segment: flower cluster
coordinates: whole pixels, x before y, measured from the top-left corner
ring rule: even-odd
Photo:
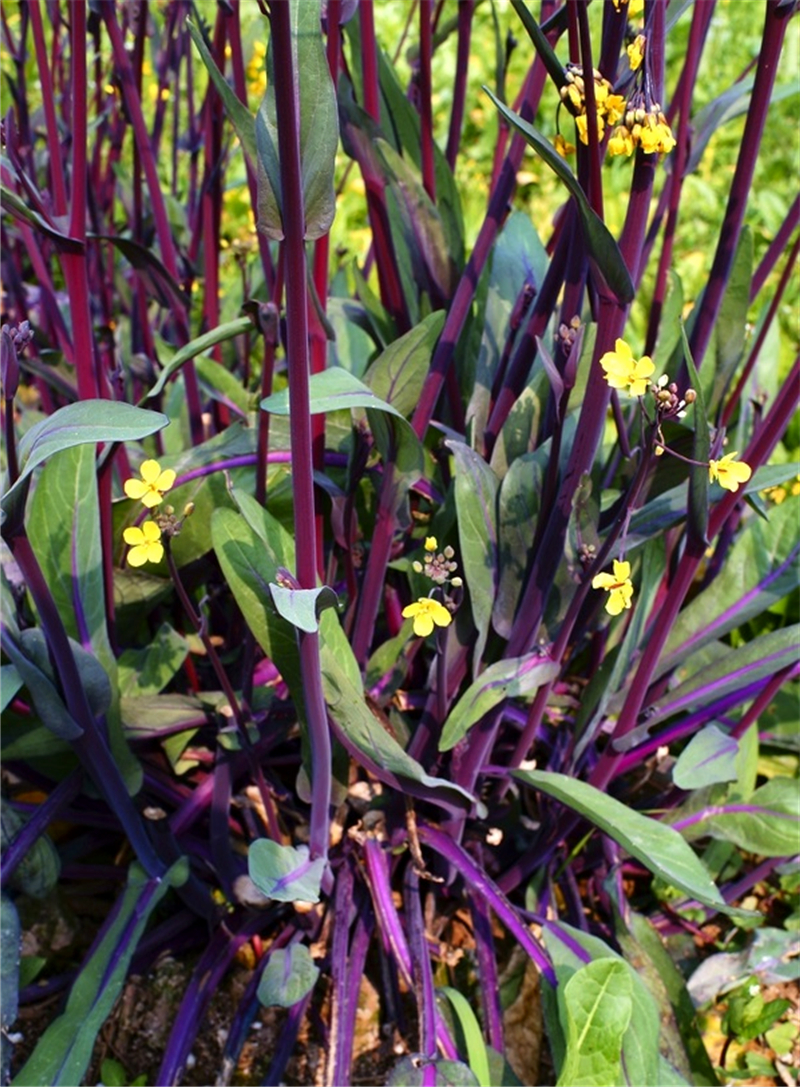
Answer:
[[[588,118],[586,110],[586,85],[583,70],[580,66],[569,64],[566,70],[566,81],[560,92],[562,102],[575,119],[579,139],[583,144],[588,145]],[[606,124],[613,125],[622,118],[625,110],[625,100],[623,96],[614,94],[612,85],[595,69],[593,73],[593,80],[598,140],[603,140]],[[575,147],[564,139],[559,132],[555,140],[556,149],[563,157],[575,151]]]
[[[123,539],[130,549],[127,556],[128,564],[137,568],[148,562],[159,563],[164,556],[164,548],[161,541],[162,533],[167,533],[171,536],[177,535],[182,524],[176,517],[173,508],[169,506],[153,520],[143,522],[141,526],[130,526],[123,531]],[[153,510],[162,503],[164,494],[173,487],[177,474],[171,469],[162,470],[158,460],[145,460],[140,467],[141,479],[128,479],[123,486],[127,497],[140,501],[149,510]],[[193,509],[190,503],[184,511],[184,517],[189,516]]]
[[[417,573],[423,573],[433,581],[437,587],[447,584],[456,589],[461,587],[463,583],[460,577],[452,576],[458,565],[453,559],[454,553],[452,547],[446,546],[442,552],[438,552],[438,540],[432,536],[426,538],[424,546],[425,562],[414,561],[413,568]],[[426,637],[433,631],[434,626],[447,627],[452,621],[452,614],[450,608],[454,606],[451,601],[442,602],[432,596],[419,598],[404,608],[402,612],[403,618],[412,618],[414,634],[419,637]]]

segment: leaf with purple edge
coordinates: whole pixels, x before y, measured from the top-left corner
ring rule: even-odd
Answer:
[[[462,1062],[427,1058],[419,1054],[405,1056],[394,1068],[386,1081],[386,1087],[457,1087],[479,1087],[479,1081],[468,1065]],[[429,1078],[428,1073],[432,1071],[433,1075]]]
[[[672,774],[674,783],[681,789],[690,790],[704,787],[708,785],[736,780],[739,749],[736,739],[721,730],[717,725],[711,724],[696,734],[681,753],[673,768]]]
[[[289,1008],[297,1004],[313,989],[320,972],[313,960],[307,945],[295,942],[286,947],[272,951],[258,985],[257,996],[263,1006]]]
[[[698,826],[701,833],[732,842],[748,852],[767,857],[792,856],[797,852],[800,841],[800,792],[796,778],[775,777],[756,789],[746,804],[721,805],[718,810],[712,809]]]
[[[476,722],[506,698],[517,698],[535,693],[540,687],[554,679],[560,671],[561,664],[536,651],[523,657],[501,660],[491,665],[484,670],[457,702],[446,719],[439,742],[439,750],[444,751],[452,749]]]
[[[587,783],[560,773],[533,770],[514,772],[514,776],[525,783],[551,796],[587,819],[639,860],[652,872],[710,908],[733,916],[750,915],[749,911],[741,911],[727,905],[695,852],[673,827],[644,815]]]
[[[248,853],[248,870],[250,877],[263,894],[276,901],[289,902],[301,901],[318,902],[321,882],[326,862],[321,856],[311,861],[308,847],[303,845],[296,847],[282,845],[270,839],[261,838],[253,842]]]

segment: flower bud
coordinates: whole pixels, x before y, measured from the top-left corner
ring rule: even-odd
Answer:
[[[190,517],[193,513],[195,508],[195,504],[192,500],[185,505],[183,512],[183,517],[186,518]]]
[[[695,402],[697,397],[697,394],[695,390],[691,388],[686,390],[684,397],[686,404],[691,404]]]

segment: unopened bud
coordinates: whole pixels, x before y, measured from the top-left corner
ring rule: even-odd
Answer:
[[[697,394],[695,390],[691,388],[686,390],[684,397],[686,404],[691,404],[695,402],[697,398]]]
[[[450,582],[452,587],[458,588],[463,585],[463,579],[460,577],[453,577]]]
[[[195,508],[195,503],[191,501],[185,505],[183,512],[183,517],[186,518],[190,517],[193,513]]]

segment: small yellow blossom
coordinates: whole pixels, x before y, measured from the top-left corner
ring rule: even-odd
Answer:
[[[638,70],[643,61],[646,43],[645,35],[639,34],[633,42],[628,46],[626,51],[628,56],[631,70],[634,71]]]
[[[625,114],[627,103],[623,95],[609,94],[603,103],[606,122],[610,125],[616,124]]]
[[[576,118],[575,121],[580,141],[584,144],[588,146],[588,117],[584,115]],[[603,117],[598,112],[597,119],[597,135],[598,141],[603,139],[605,127],[605,122]]]
[[[634,140],[638,142],[645,154],[662,153],[668,153],[676,146],[676,141],[669,125],[664,121],[659,121],[653,115],[646,117],[646,121],[643,125],[635,124],[632,133]]]
[[[718,481],[723,488],[732,492],[736,492],[741,484],[746,483],[752,475],[752,469],[744,462],[735,462],[738,453],[734,452],[724,456],[721,460],[709,460],[709,476],[711,483]]]
[[[563,158],[575,152],[575,146],[567,141],[561,134],[556,134],[554,141],[554,145],[556,150]]]
[[[614,130],[608,142],[607,148],[610,156],[617,156],[621,155],[630,156],[634,150],[634,142],[630,131],[624,126],[620,126]]]
[[[164,548],[161,542],[161,528],[153,521],[145,521],[141,527],[130,527],[124,530],[123,539],[130,548],[127,558],[128,564],[135,567],[141,566],[147,562],[160,563],[164,553]]]
[[[632,607],[633,587],[630,577],[631,564],[626,561],[614,560],[613,565],[613,574],[603,572],[596,575],[592,581],[592,587],[596,589],[604,589],[610,593],[605,605],[606,611],[612,615],[619,615],[621,611]]]
[[[402,614],[403,618],[413,618],[413,629],[416,636],[425,637],[432,633],[435,625],[439,627],[447,627],[452,621],[452,616],[446,607],[438,601],[428,597],[422,597],[404,608]]]
[[[626,389],[631,396],[643,396],[648,386],[648,380],[656,368],[649,356],[644,356],[639,360],[634,359],[630,346],[623,339],[617,339],[614,351],[606,352],[600,359],[600,365],[604,371],[608,384],[614,389]]]
[[[435,552],[438,547],[438,542],[436,537],[430,536],[425,538],[424,550],[426,551]]]
[[[171,489],[175,482],[176,474],[174,470],[168,469],[162,470],[158,461],[154,460],[145,460],[141,466],[141,480],[131,479],[127,480],[124,485],[125,494],[130,498],[141,501],[148,508],[153,508],[161,503],[164,493]]]

